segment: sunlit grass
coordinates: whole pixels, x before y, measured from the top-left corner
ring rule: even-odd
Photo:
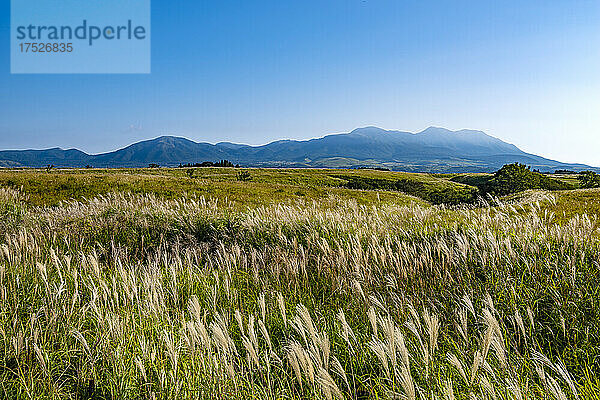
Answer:
[[[314,170],[282,169],[243,169],[250,172],[250,181],[238,181],[237,176],[238,168],[210,168],[195,168],[191,179],[187,173],[188,168],[162,169],[66,170],[53,170],[49,172],[41,170],[0,170],[0,186],[14,188],[28,195],[28,203],[35,205],[57,205],[60,201],[73,199],[80,200],[114,192],[150,193],[165,199],[175,199],[187,196],[201,196],[220,199],[232,203],[239,208],[245,208],[297,200],[324,200],[332,195],[345,199],[354,199],[360,204],[387,202],[398,204],[407,204],[411,202],[426,203],[415,197],[398,192],[381,190],[377,191],[359,191],[345,188],[348,175],[361,178],[407,179],[424,183],[428,189],[455,187],[461,188],[461,185],[425,174],[414,174],[398,172],[363,170],[332,170],[318,169]],[[427,194],[424,190],[422,198],[427,198]]]
[[[0,247],[0,398],[272,398],[543,399],[598,398],[600,345],[600,248],[597,216],[584,213],[558,219],[553,211],[565,207],[562,195],[536,194],[506,202],[495,199],[491,206],[452,208],[432,206],[415,201],[359,203],[342,195],[264,203],[252,208],[241,208],[232,200],[187,195],[171,199],[153,194],[109,193],[51,207],[38,207],[15,189],[0,190],[0,222],[4,234]]]

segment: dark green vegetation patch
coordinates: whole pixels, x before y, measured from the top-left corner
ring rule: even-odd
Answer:
[[[405,178],[394,180],[347,175],[343,177],[348,180],[344,186],[351,189],[372,190],[389,190],[402,192],[422,199],[435,204],[448,204],[453,205],[465,203],[472,203],[476,201],[479,193],[475,187],[450,183],[446,184],[432,183],[416,179]]]
[[[491,195],[501,196],[532,189],[555,190],[564,190],[577,188],[574,184],[551,178],[541,173],[533,171],[524,164],[508,164],[492,175],[483,174],[471,175],[460,175],[451,179],[454,181],[477,187],[482,195],[493,194]]]

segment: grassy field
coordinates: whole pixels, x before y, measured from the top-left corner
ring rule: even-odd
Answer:
[[[202,168],[189,177],[185,169],[30,171],[0,171],[0,312],[0,398],[147,399],[248,398],[285,399],[317,398],[332,399],[600,399],[600,190],[534,191],[467,205],[435,205],[427,201],[440,193],[462,193],[470,189],[443,176],[364,170],[250,170],[251,181],[240,180],[235,169]],[[414,190],[410,196],[395,190],[352,190],[352,181],[389,187],[382,181],[399,182]]]
[[[27,195],[27,202],[32,205],[57,205],[60,201],[73,199],[80,200],[114,192],[125,192],[145,194],[153,194],[164,199],[175,199],[183,197],[203,196],[231,203],[241,208],[254,207],[266,204],[298,200],[321,200],[334,196],[345,199],[354,199],[360,204],[367,204],[380,201],[396,203],[417,201],[417,198],[410,198],[401,193],[350,190],[344,187],[347,181],[343,177],[349,174],[336,170],[324,170],[308,169],[296,170],[244,169],[250,173],[251,181],[239,181],[237,177],[238,169],[228,168],[194,168],[193,178],[188,177],[186,169],[132,169],[110,170],[61,170],[48,173],[42,170],[0,170],[0,186],[14,188]],[[416,180],[421,180],[453,187],[464,186],[424,175],[376,171],[353,171],[352,175],[364,177],[378,177],[382,175],[393,177],[406,176]]]

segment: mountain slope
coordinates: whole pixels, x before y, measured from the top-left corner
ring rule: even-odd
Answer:
[[[127,167],[135,167],[146,166],[150,163],[156,163],[162,165],[177,165],[180,163],[193,163],[204,160],[223,159],[231,156],[230,152],[223,147],[206,143],[197,143],[184,138],[168,136],[164,136],[152,140],[148,140],[136,143],[119,150],[94,156],[94,164],[99,166],[108,167],[116,166]]]
[[[282,140],[259,146],[252,146],[223,142],[215,144],[199,143],[181,137],[165,136],[136,143],[119,150],[92,156],[78,150],[62,150],[57,148],[45,150],[0,151],[0,166],[13,166],[41,167],[52,164],[58,167],[82,167],[86,165],[97,167],[145,167],[152,163],[168,166],[225,159],[247,166],[292,167],[387,167],[391,169],[419,172],[491,172],[508,163],[520,162],[544,171],[559,169],[583,170],[594,169],[586,165],[562,163],[524,152],[513,145],[479,131],[469,130],[451,131],[443,128],[431,127],[417,133],[398,131],[388,131],[374,127],[358,128],[349,133],[327,135],[321,138],[302,141]]]
[[[65,150],[58,148],[52,148],[44,150],[12,150],[0,151],[0,166],[4,165],[9,166],[43,167],[50,164],[55,165],[78,167],[86,166],[91,161],[93,157],[79,150],[73,149]]]

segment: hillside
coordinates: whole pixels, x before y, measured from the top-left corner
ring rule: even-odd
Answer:
[[[333,168],[385,167],[390,169],[414,172],[492,172],[509,163],[519,162],[544,171],[553,171],[557,169],[568,169],[577,171],[594,169],[586,165],[562,163],[524,152],[515,146],[479,131],[468,130],[452,131],[442,128],[431,127],[419,133],[388,131],[373,126],[354,130],[349,133],[328,135],[321,138],[303,141],[282,140],[259,146],[252,146],[223,142],[215,144],[199,143],[180,137],[166,136],[140,142],[112,152],[91,155],[75,149],[22,150],[0,151],[0,166],[15,167],[43,167],[50,164],[60,167],[83,167],[87,165],[104,168],[129,167],[145,167],[152,163],[167,166],[225,159],[246,166],[310,168],[308,167]]]
[[[185,169],[35,170],[0,170],[0,331],[4,346],[0,346],[0,398],[173,399],[416,399],[598,399],[600,395],[600,295],[599,189],[526,192],[469,207],[436,206],[392,190],[362,190],[343,187],[350,183],[377,184],[412,181],[430,194],[463,186],[443,176],[382,171],[251,169],[251,180],[239,181],[235,168],[196,168],[196,175],[188,176]]]

